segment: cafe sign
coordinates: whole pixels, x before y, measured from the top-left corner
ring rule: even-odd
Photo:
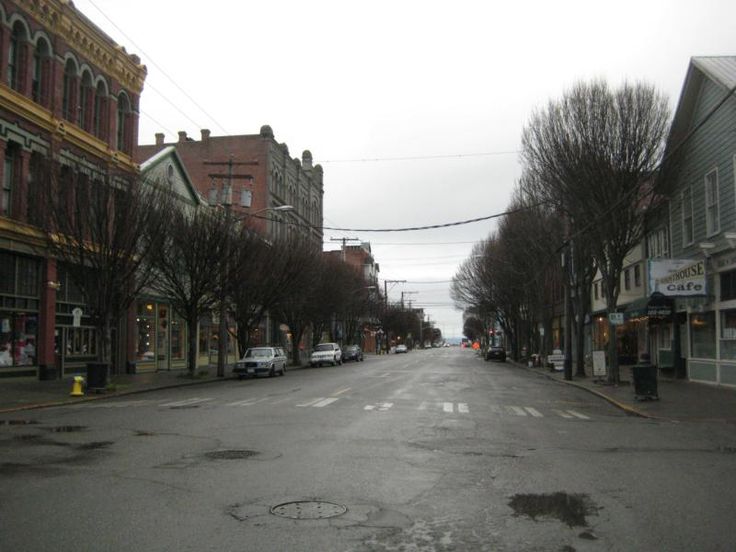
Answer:
[[[650,293],[658,292],[668,297],[699,296],[706,295],[706,277],[705,260],[670,260],[649,260],[649,281]]]

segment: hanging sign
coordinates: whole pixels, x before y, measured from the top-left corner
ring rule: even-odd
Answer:
[[[624,313],[620,313],[616,312],[614,313],[609,313],[608,316],[609,321],[614,325],[623,325],[624,323]]]
[[[80,327],[81,325],[81,318],[83,314],[83,312],[81,308],[77,307],[72,310],[73,322],[73,327]]]
[[[698,260],[677,260],[670,259],[666,260],[649,260],[649,288],[651,293],[659,292],[666,296],[701,296],[706,295],[706,268],[704,259]]]

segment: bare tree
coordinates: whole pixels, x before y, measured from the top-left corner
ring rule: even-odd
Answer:
[[[194,374],[197,362],[196,354],[197,350],[198,324],[201,316],[214,308],[218,301],[219,275],[226,267],[224,245],[230,229],[225,215],[222,211],[206,207],[195,209],[174,209],[170,217],[169,227],[164,239],[160,243],[160,249],[149,259],[155,276],[150,285],[150,289],[165,297],[171,302],[172,308],[186,320],[188,333],[188,344],[187,367],[190,375]]]
[[[658,198],[654,173],[662,156],[669,118],[668,101],[652,87],[642,84],[625,84],[613,91],[603,81],[576,85],[558,101],[551,101],[545,109],[534,114],[524,130],[522,137],[522,157],[526,171],[542,184],[540,195],[568,218],[572,238],[586,233],[590,237],[591,253],[606,285],[606,304],[609,313],[615,311],[619,293],[620,276],[625,256],[643,237],[645,216]],[[609,379],[615,383],[619,380],[618,363],[614,327],[610,325],[608,347],[610,364]]]
[[[149,261],[167,232],[168,220],[160,214],[172,211],[168,209],[157,208],[170,202],[170,194],[164,187],[143,183],[138,176],[125,173],[96,173],[80,166],[63,165],[49,160],[33,167],[34,189],[40,196],[34,200],[44,207],[38,211],[44,214],[41,222],[47,233],[47,247],[50,255],[64,264],[69,276],[84,298],[99,337],[101,362],[107,365],[104,372],[109,374],[111,355],[112,330],[119,322],[137,296],[150,282],[153,275]]]

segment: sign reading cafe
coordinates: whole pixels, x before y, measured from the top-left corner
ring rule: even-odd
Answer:
[[[650,293],[659,292],[666,296],[699,296],[706,295],[706,279],[705,260],[686,260],[649,260],[649,283]]]

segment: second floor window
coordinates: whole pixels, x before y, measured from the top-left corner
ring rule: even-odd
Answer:
[[[694,242],[693,216],[693,209],[690,188],[686,188],[681,194],[682,216],[682,236],[683,246],[686,246]]]
[[[5,157],[3,166],[2,185],[2,194],[0,197],[0,215],[7,216],[12,216],[12,209],[13,193],[17,177],[17,171],[18,149],[16,145],[12,143],[8,143],[5,152]]]
[[[624,270],[624,289],[628,291],[629,290],[631,289],[631,272],[628,268]]]
[[[720,228],[719,219],[719,204],[718,181],[718,174],[716,169],[705,175],[706,223],[707,235],[710,236],[719,232]]]
[[[639,286],[640,288],[642,284],[641,277],[641,266],[642,265],[638,264],[634,266],[634,286],[638,288]]]

